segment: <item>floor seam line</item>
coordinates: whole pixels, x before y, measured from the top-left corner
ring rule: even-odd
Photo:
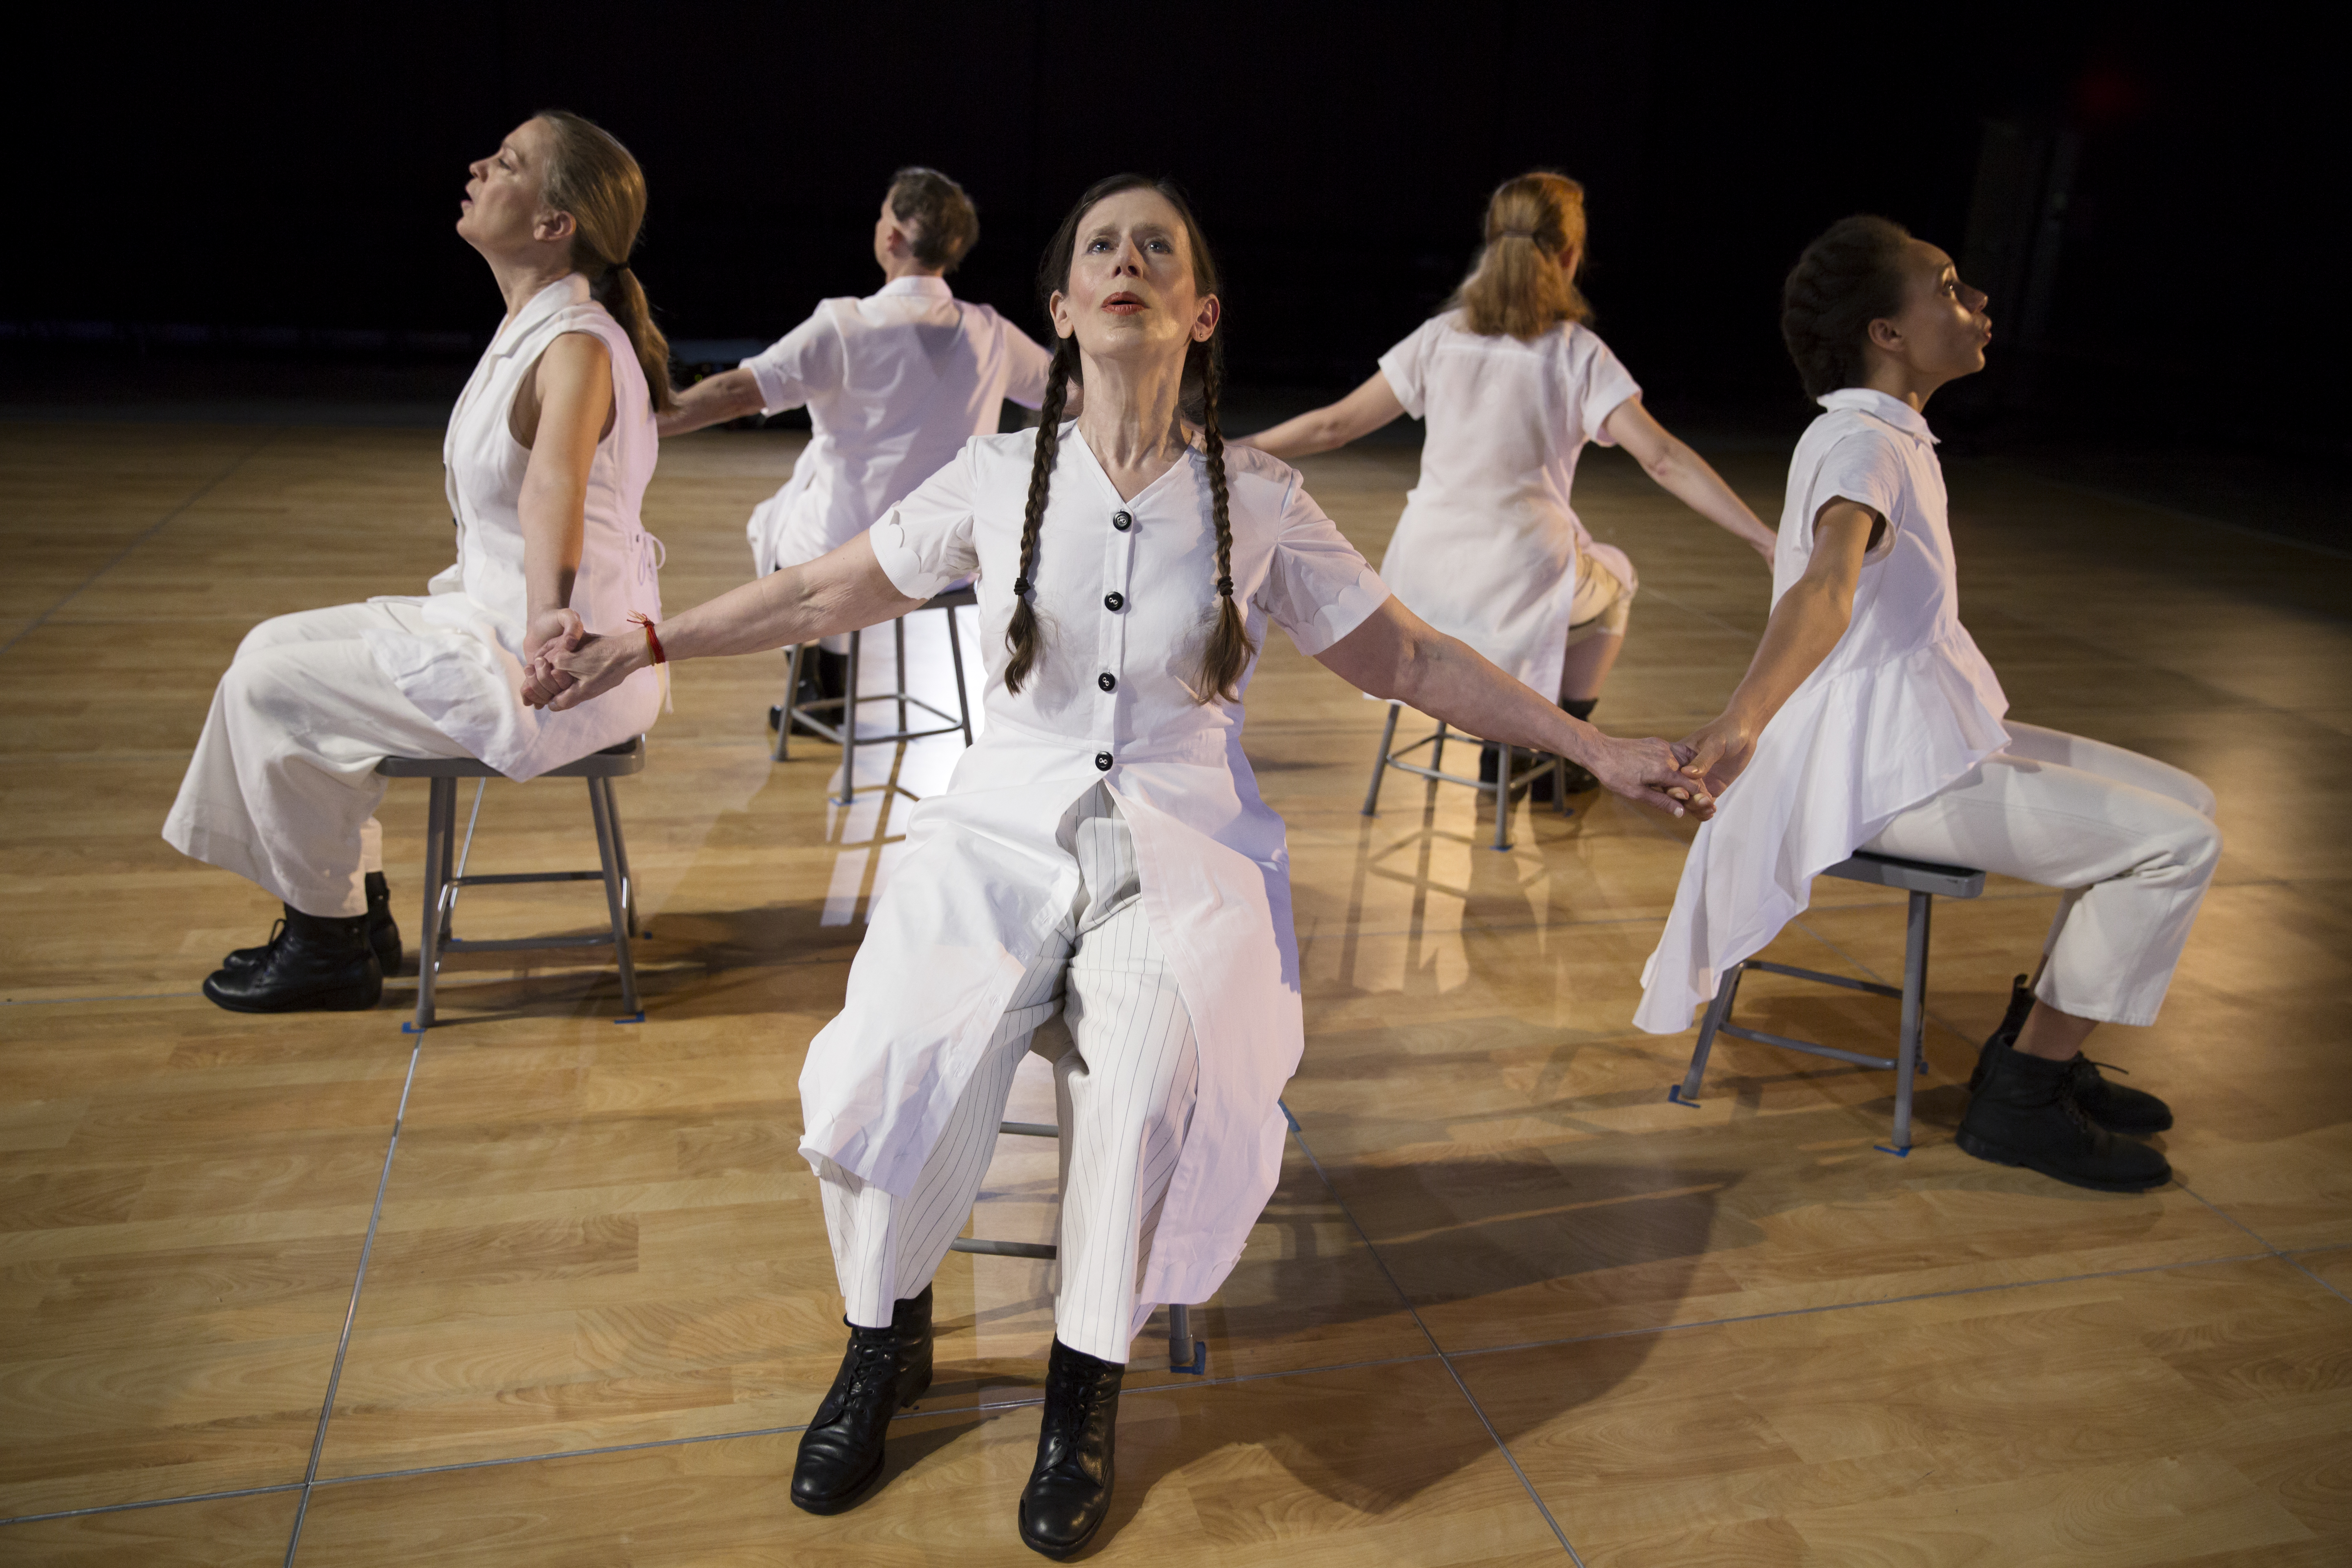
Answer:
[[[292,1568],[319,1469],[370,1259],[380,1222],[407,1106],[425,1037],[421,1033],[415,1037],[391,1131],[375,1195],[333,1362],[284,1559],[285,1568]]]
[[[2264,1247],[2269,1254],[2301,1272],[2324,1289],[2352,1305],[2352,1296],[2312,1270],[2301,1261],[2294,1252],[2273,1244],[2228,1211],[2176,1179],[2176,1185]],[[2322,1247],[2304,1249],[2309,1251],[2329,1250]]]
[[[0,1528],[101,1514],[139,1510],[195,1502],[265,1495],[298,1489],[302,1482],[288,1481],[256,1487],[226,1489],[0,1518]]]
[[[1447,1353],[1465,1357],[1496,1354],[1769,1321],[2057,1285],[2126,1277],[2147,1273],[2258,1260],[2275,1254],[2246,1253],[2133,1267],[1902,1295],[1648,1326],[1455,1351]]]
[[[1294,1137],[1332,1199],[1353,1229],[1441,1364],[1446,1370],[1481,1425],[1575,1567],[1586,1566],[1543,1497],[1534,1486],[1508,1445],[1432,1331],[1387,1261],[1339,1192],[1304,1136],[1303,1124],[1284,1106]]]
[[[274,441],[283,430],[283,426],[272,426],[259,441],[124,545],[82,582],[0,646],[0,657],[4,657],[18,644],[47,623],[51,618],[145,542],[231,477],[246,462]]]

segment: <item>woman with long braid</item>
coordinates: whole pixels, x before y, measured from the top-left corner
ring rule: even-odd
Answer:
[[[1077,1551],[1108,1512],[1118,1394],[1129,1343],[1156,1303],[1204,1300],[1229,1273],[1277,1178],[1286,1124],[1276,1101],[1304,1044],[1283,825],[1260,801],[1240,744],[1244,693],[1266,622],[1357,688],[1403,699],[1477,735],[1576,757],[1619,792],[1677,813],[1713,809],[1665,742],[1605,738],[1402,607],[1278,460],[1224,448],[1217,416],[1221,312],[1217,275],[1196,221],[1171,186],[1124,175],[1090,188],[1050,243],[1039,280],[1057,344],[1041,428],[979,438],[860,537],[818,561],[759,579],[642,634],[585,638],[539,661],[532,696],[558,707],[588,699],[656,660],[764,650],[897,616],[950,582],[974,574],[989,641],[988,726],[943,791],[916,808],[905,852],[852,970],[845,1009],[813,1042],[802,1077],[804,1153],[818,1174],[850,1331],[848,1353],[801,1443],[791,1495],[811,1512],[845,1509],[878,1477],[889,1416],[924,1393],[932,1374],[930,1280],[977,1195],[1019,1058],[1033,1046],[1055,1058],[1065,1167],[1055,1321],[1037,1462],[1018,1506],[1023,1540],[1048,1556]],[[1084,413],[1066,425],[1061,388],[1083,387]]]

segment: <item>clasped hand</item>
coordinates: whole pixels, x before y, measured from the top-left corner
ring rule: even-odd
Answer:
[[[614,671],[625,657],[625,639],[588,632],[576,613],[565,607],[534,616],[525,637],[525,667],[521,696],[528,707],[566,710],[609,688],[618,678]]]

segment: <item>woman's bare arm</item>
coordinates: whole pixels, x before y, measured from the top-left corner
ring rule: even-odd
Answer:
[[[525,658],[562,633],[584,543],[584,501],[593,455],[614,409],[610,354],[603,339],[584,332],[565,332],[552,342],[534,367],[535,408],[527,404],[513,413],[527,422],[519,437],[530,452],[517,503],[524,544],[524,573],[527,594]]]
[[[1603,423],[1610,437],[1634,457],[1653,480],[1694,510],[1758,550],[1769,563],[1773,557],[1777,536],[1693,449],[1665,430],[1647,411],[1638,395],[1619,405]]]
[[[1690,770],[1717,795],[1745,769],[1765,728],[1793,693],[1834,648],[1850,626],[1859,573],[1867,550],[1884,522],[1874,510],[1842,498],[1823,505],[1814,522],[1814,541],[1806,573],[1778,601],[1749,668],[1721,716],[1685,737]]]
[[[765,403],[752,371],[740,366],[708,377],[675,393],[676,408],[656,416],[657,434],[666,438],[698,430],[712,425],[761,412]]]
[[[1253,447],[1285,460],[1336,448],[1389,424],[1406,412],[1383,373],[1377,371],[1365,382],[1341,400],[1248,437],[1236,437],[1234,444]]]
[[[1562,711],[1459,640],[1435,631],[1391,595],[1370,617],[1317,658],[1340,678],[1377,697],[1398,700],[1485,740],[1564,755],[1586,767],[1611,791],[1682,816],[1686,811],[1702,818],[1713,815],[1712,800],[1683,769],[1683,759],[1664,740],[1618,740]]]
[[[660,623],[657,635],[667,662],[770,650],[870,626],[907,614],[925,602],[902,595],[878,563],[870,537],[864,534],[814,562],[769,574]],[[635,627],[606,635],[577,633],[567,642],[552,642],[533,663],[522,694],[530,706],[567,710],[615,687],[631,673],[652,664],[651,638]]]

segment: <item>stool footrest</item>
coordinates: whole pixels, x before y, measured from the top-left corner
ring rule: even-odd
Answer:
[[[519,938],[513,939],[474,939],[445,938],[436,944],[440,952],[513,951],[580,947],[614,947],[615,940],[609,932],[602,934]]]
[[[970,1254],[1053,1260],[1057,1258],[1057,1249],[1054,1245],[958,1237],[950,1243],[950,1251]]]
[[[440,885],[445,888],[488,885],[508,885],[579,881],[602,881],[604,876],[601,869],[528,873],[475,874],[445,879]]]
[[[1003,1121],[1000,1127],[1000,1133],[1042,1138],[1058,1138],[1059,1131],[1056,1124],[1013,1121]]]
[[[1837,1060],[1862,1067],[1885,1069],[1898,1067],[1898,1059],[1861,1054],[1726,1023],[1718,1026],[1717,1033]]]
[[[1903,994],[1902,988],[1874,982],[1863,981],[1800,967],[1751,959],[1744,962],[1743,968],[1777,973],[1884,996],[1900,998]]]

